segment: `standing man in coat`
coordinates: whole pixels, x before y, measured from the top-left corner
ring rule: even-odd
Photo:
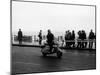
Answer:
[[[19,29],[18,34],[18,38],[19,44],[22,44],[22,39],[23,35],[21,29]]]
[[[39,45],[41,45],[42,41],[42,31],[41,29],[38,36],[39,38]]]
[[[94,34],[93,30],[91,30],[89,34],[89,38],[88,36],[89,40],[89,48],[92,48],[93,46]]]

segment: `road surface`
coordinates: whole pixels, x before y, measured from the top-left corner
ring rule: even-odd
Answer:
[[[26,47],[12,46],[12,52],[11,50],[12,57],[11,70],[13,74],[20,74],[33,73],[48,72],[66,71],[84,70],[95,69],[96,67],[96,55],[95,51],[90,52],[87,50],[88,51],[84,50],[86,51],[80,50],[81,51],[77,50],[61,50],[63,51],[63,55],[62,58],[58,59],[60,58],[57,58],[55,54],[47,56],[48,57],[43,57],[41,53],[40,48],[36,47]]]

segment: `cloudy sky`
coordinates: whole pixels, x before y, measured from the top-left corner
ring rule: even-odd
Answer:
[[[86,31],[87,32],[91,31],[90,30],[90,29],[94,29],[92,30],[95,31],[95,7],[87,6],[70,5],[53,4],[39,3],[23,2],[19,2],[13,1],[12,4],[12,32],[14,32],[18,31],[19,28],[21,28],[23,32],[38,32],[39,30],[43,30],[45,32],[49,29],[51,29],[53,33],[58,32],[63,32],[63,33],[67,30],[75,30],[77,33],[77,31],[82,29]]]

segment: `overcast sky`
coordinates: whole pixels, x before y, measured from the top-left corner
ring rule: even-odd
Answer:
[[[65,32],[67,30],[75,30],[77,32],[79,30],[83,29],[87,32],[91,31],[90,30],[90,29],[94,29],[92,30],[95,31],[95,7],[87,6],[70,5],[53,4],[39,3],[23,2],[17,2],[13,1],[12,4],[12,30],[13,32],[18,31],[19,27],[20,29],[21,27],[22,31],[27,32],[36,32],[40,30],[43,30],[44,32],[48,30],[49,29],[51,29],[53,33],[54,32]]]

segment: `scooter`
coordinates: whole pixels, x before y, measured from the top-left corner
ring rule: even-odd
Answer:
[[[48,44],[45,44],[43,48],[41,48],[42,55],[45,57],[46,56],[50,54],[56,54],[58,58],[61,58],[63,53],[62,52],[62,51],[57,44],[54,44],[52,49],[50,53],[50,48]]]

